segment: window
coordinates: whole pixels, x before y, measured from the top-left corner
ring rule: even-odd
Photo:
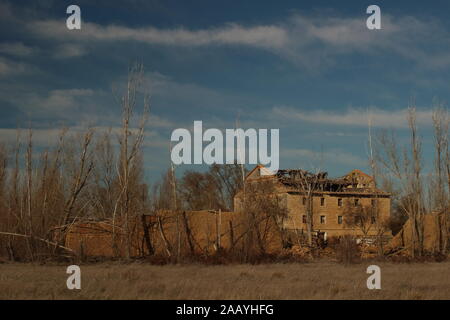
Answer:
[[[376,201],[377,200],[373,199],[371,201],[371,206],[374,207],[376,206]]]
[[[303,197],[302,199],[302,203],[305,207],[306,203],[306,197]]]
[[[354,223],[357,225],[361,225],[361,217],[359,216],[355,216],[354,219]]]
[[[302,217],[302,221],[305,225],[307,223],[306,216],[307,215],[303,215]]]
[[[343,216],[338,216],[338,224],[342,224],[343,222]]]
[[[321,224],[325,224],[326,222],[326,217],[323,215],[321,215],[320,218],[320,222]]]
[[[354,205],[357,206],[359,205],[359,200],[361,199],[354,199]]]
[[[320,200],[320,205],[323,206],[325,205],[325,198],[322,197]]]
[[[341,207],[342,207],[342,205],[343,203],[341,198],[339,198],[338,201],[338,206]]]
[[[376,223],[376,219],[375,216],[372,216],[371,219],[371,224],[375,224]]]

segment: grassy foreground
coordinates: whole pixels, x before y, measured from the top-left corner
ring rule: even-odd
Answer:
[[[44,266],[28,264],[0,264],[0,299],[450,299],[450,262],[438,263],[420,263],[404,264],[380,263],[382,290],[368,290],[366,286],[367,277],[366,270],[368,264],[360,264],[345,266],[329,262],[314,262],[302,264],[229,265],[173,265],[159,266],[135,263],[131,264],[109,264],[81,265],[81,290],[68,290],[66,286],[66,266]]]

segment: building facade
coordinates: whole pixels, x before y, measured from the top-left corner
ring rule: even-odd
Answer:
[[[372,177],[359,170],[354,170],[342,177],[334,179],[328,178],[326,173],[313,174],[300,170],[280,170],[275,174],[268,171],[265,167],[258,165],[246,176],[246,184],[257,185],[264,182],[273,182],[273,194],[286,209],[287,215],[282,222],[283,228],[301,234],[307,233],[308,209],[312,214],[312,229],[314,233],[323,235],[325,239],[338,236],[349,235],[360,237],[373,237],[379,235],[389,236],[388,222],[390,215],[391,201],[390,194],[376,188]],[[234,198],[235,211],[244,211],[245,194],[242,189]]]

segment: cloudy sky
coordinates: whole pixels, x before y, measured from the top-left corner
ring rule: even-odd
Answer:
[[[431,149],[430,114],[434,103],[448,104],[450,80],[450,23],[448,16],[450,5],[445,1],[434,1],[430,4],[422,1],[338,1],[172,1],[145,0],[117,1],[57,1],[0,1],[0,140],[14,140],[14,128],[27,126],[30,121],[35,129],[37,142],[43,145],[50,142],[59,127],[81,128],[85,126],[112,127],[120,125],[120,110],[113,93],[123,86],[130,63],[137,60],[143,62],[146,72],[146,86],[151,96],[151,116],[145,144],[145,166],[150,180],[154,180],[169,164],[169,141],[171,132],[176,128],[191,128],[194,120],[202,120],[204,127],[234,128],[237,118],[242,128],[280,128],[280,166],[286,168],[317,166],[318,158],[322,159],[321,165],[333,175],[341,175],[354,168],[367,169],[367,113],[372,115],[374,130],[396,128],[402,141],[406,141],[405,109],[413,99],[418,107],[418,120],[424,141],[425,156]],[[366,26],[366,7],[374,3],[381,7],[382,30],[368,30]],[[67,30],[66,25],[66,9],[72,3],[81,7],[82,30]]]

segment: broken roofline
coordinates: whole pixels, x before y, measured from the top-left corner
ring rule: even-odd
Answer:
[[[265,174],[263,175],[275,176],[290,175],[294,174],[295,175],[303,175],[307,177],[311,177],[314,178],[319,177],[319,179],[327,179],[331,181],[336,181],[340,180],[347,181],[349,176],[354,173],[357,173],[370,179],[373,180],[373,177],[358,169],[354,169],[342,177],[329,179],[328,176],[328,172],[322,171],[315,173],[311,172],[307,170],[299,169],[279,169],[275,172],[268,170],[265,166],[261,164],[257,164],[251,171],[247,173],[246,178],[250,176],[256,169],[264,170]]]
[[[336,194],[340,194],[344,196],[354,195],[363,196],[389,197],[390,193],[385,192],[368,185],[361,188],[357,186],[360,182],[354,174],[357,173],[358,175],[369,179],[369,182],[373,182],[373,178],[362,171],[358,169],[354,169],[342,177],[332,179],[328,177],[328,172],[323,172],[313,173],[306,170],[298,169],[279,169],[275,174],[267,175],[260,175],[257,180],[266,179],[273,179],[288,188],[287,192],[303,192],[298,189],[304,189],[309,185],[314,185],[314,195],[325,194],[333,195]],[[266,169],[263,165],[258,165],[247,174],[246,179],[257,169],[261,170]]]
[[[276,177],[281,181],[287,184],[291,183],[294,184],[301,184],[313,182],[319,185],[333,185],[346,186],[354,184],[354,182],[344,178],[340,178],[332,179],[328,178],[328,172],[320,172],[316,174],[304,170],[296,169],[288,169],[286,170],[280,170],[276,173]]]
[[[280,177],[292,178],[290,177],[297,178],[299,175],[301,179],[307,178],[308,179],[315,179],[318,181],[328,181],[336,183],[340,183],[344,184],[353,180],[347,178],[355,172],[370,179],[370,181],[373,181],[373,177],[369,175],[358,169],[354,169],[342,177],[334,178],[328,178],[328,172],[322,171],[315,173],[306,170],[300,169],[279,169],[276,174],[279,178]]]
[[[389,193],[378,190],[377,191],[369,189],[363,189],[364,191],[359,191],[352,189],[344,189],[341,191],[313,191],[312,194],[313,197],[321,196],[325,195],[345,197],[350,197],[355,196],[362,197],[375,198],[373,197],[382,198],[387,198],[392,195]],[[293,194],[303,195],[307,196],[309,192],[298,190],[286,190],[286,193]]]

